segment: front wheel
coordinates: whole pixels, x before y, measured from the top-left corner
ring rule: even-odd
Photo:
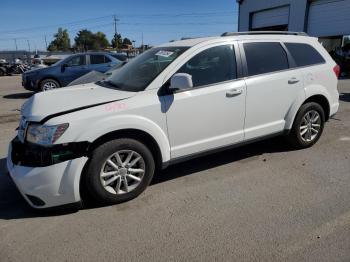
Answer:
[[[295,147],[300,149],[310,147],[316,143],[320,137],[323,131],[324,127],[325,120],[325,116],[323,108],[318,104],[313,102],[309,102],[301,106],[297,114],[291,131],[288,137],[289,142]]]
[[[155,165],[153,156],[149,149],[143,144],[137,140],[124,138],[126,139],[118,139],[107,142],[95,149],[90,160],[84,177],[87,193],[94,199],[102,203],[118,203],[130,200],[136,197],[144,191],[151,181],[155,170]]]
[[[40,87],[41,91],[47,91],[55,89],[60,87],[60,85],[56,80],[50,79],[46,79],[41,82]]]

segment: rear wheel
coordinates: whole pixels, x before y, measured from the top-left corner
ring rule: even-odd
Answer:
[[[321,135],[323,131],[325,119],[324,109],[318,104],[313,102],[309,102],[301,106],[293,124],[292,130],[288,136],[289,141],[294,147],[299,148],[305,148],[309,147],[313,145],[317,142]]]
[[[85,174],[85,184],[88,194],[94,199],[102,203],[118,203],[130,200],[136,197],[144,191],[151,181],[155,170],[155,165],[153,155],[147,147],[139,141],[132,139],[116,139],[102,145],[95,149],[93,153]]]
[[[40,87],[42,91],[47,91],[55,89],[60,87],[60,85],[56,80],[52,79],[46,79],[41,82]]]

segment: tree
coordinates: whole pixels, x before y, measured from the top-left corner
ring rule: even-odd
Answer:
[[[110,45],[108,40],[107,39],[105,34],[101,32],[94,33],[86,29],[82,30],[80,30],[75,38],[75,48],[81,51],[95,50],[99,50],[104,49]]]
[[[121,36],[121,34],[116,34],[112,40],[111,43],[112,41],[112,47],[118,49],[122,48],[123,44],[123,40]]]
[[[104,49],[111,45],[110,44],[105,34],[101,32],[97,32],[94,36],[93,38],[94,40],[94,44],[93,49],[99,50],[100,49]]]
[[[93,33],[90,31],[86,29],[83,29],[78,32],[76,37],[74,38],[75,42],[75,48],[79,50],[80,51],[86,51],[90,49],[91,49],[93,40]]]
[[[132,45],[132,43],[130,39],[126,38],[124,38],[122,44],[124,48],[130,45]]]
[[[58,28],[58,32],[54,35],[55,39],[50,43],[47,49],[49,51],[67,51],[71,48],[69,35],[67,29]]]

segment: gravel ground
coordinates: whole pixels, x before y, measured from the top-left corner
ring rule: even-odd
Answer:
[[[1,77],[0,85],[0,261],[215,261],[350,261],[350,80],[340,80],[341,104],[339,113],[327,123],[323,136],[315,146],[307,150],[290,151],[280,139],[269,140],[182,163],[171,167],[157,175],[148,190],[138,198],[128,203],[104,207],[89,207],[74,213],[38,213],[29,208],[5,173],[5,160],[8,142],[13,138],[18,118],[18,108],[31,94],[20,87],[20,77]]]

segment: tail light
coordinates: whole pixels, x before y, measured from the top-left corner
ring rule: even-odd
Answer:
[[[339,78],[340,74],[340,66],[339,65],[335,65],[333,69],[334,72],[337,78]]]

